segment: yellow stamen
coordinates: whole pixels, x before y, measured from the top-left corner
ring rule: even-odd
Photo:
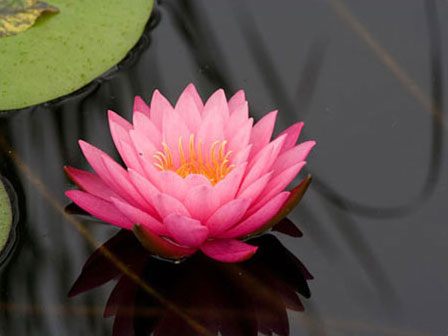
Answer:
[[[233,169],[234,165],[229,165],[229,158],[232,152],[230,151],[226,152],[225,147],[228,141],[217,141],[213,142],[208,153],[204,156],[202,152],[202,143],[199,139],[196,149],[194,142],[194,135],[192,134],[189,139],[188,152],[188,158],[185,154],[181,136],[178,142],[178,148],[180,159],[179,167],[176,167],[173,161],[172,152],[166,143],[162,143],[163,151],[157,151],[154,157],[155,159],[154,166],[162,170],[171,170],[175,172],[183,178],[191,174],[201,174],[208,178],[213,185],[225,178],[226,175]]]

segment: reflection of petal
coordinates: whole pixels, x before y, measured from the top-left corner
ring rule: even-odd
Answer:
[[[289,336],[289,325],[287,309],[298,311],[304,310],[298,294],[309,297],[310,293],[307,282],[312,277],[300,261],[280,243],[274,235],[264,235],[247,241],[255,247],[259,247],[258,252],[249,260],[235,264],[221,263],[199,254],[193,256],[179,264],[169,262],[154,258],[138,244],[132,233],[123,230],[104,245],[109,250],[135,273],[159,296],[164,297],[162,301],[151,295],[125,275],[120,273],[98,250],[90,257],[83,269],[70,294],[75,295],[119,276],[119,281],[111,293],[105,312],[105,316],[115,316],[113,336],[133,335],[190,336],[201,334],[195,327],[205,328],[211,335],[234,336],[256,336],[260,333]],[[171,309],[161,302],[169,302],[176,310]],[[177,310],[183,313],[178,315]]]

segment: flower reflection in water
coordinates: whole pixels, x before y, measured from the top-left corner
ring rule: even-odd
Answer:
[[[153,257],[139,244],[132,232],[122,230],[102,246],[107,249],[124,263],[154,290],[192,319],[208,330],[210,335],[220,334],[224,336],[267,334],[289,335],[289,326],[287,309],[303,312],[304,308],[298,294],[307,298],[311,295],[307,282],[312,276],[301,262],[271,233],[250,240],[251,244],[262,247],[252,259],[241,263],[233,264],[222,263],[198,254],[178,264]],[[177,311],[171,309],[139,287],[134,281],[124,274],[105,256],[100,248],[91,255],[68,295],[74,296],[104,284],[114,279],[118,281],[111,293],[105,308],[105,317],[114,317],[113,336],[134,335],[198,335],[197,330],[193,329]],[[300,236],[300,232],[289,220],[283,220],[276,229],[292,236]]]

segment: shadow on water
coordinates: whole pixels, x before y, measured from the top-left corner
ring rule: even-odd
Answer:
[[[134,271],[150,286],[172,304],[178,307],[198,323],[206,328],[207,334],[214,335],[219,333],[224,336],[256,336],[260,332],[266,335],[289,335],[289,323],[287,315],[287,309],[300,312],[304,310],[299,294],[306,298],[311,296],[307,281],[313,278],[303,264],[290,252],[285,248],[275,236],[268,234],[252,239],[250,243],[259,246],[259,252],[250,260],[236,264],[228,264],[217,262],[199,253],[179,264],[154,258],[143,249],[131,232],[122,230],[103,245]],[[114,279],[117,281],[108,299],[104,313],[105,317],[114,317],[113,336],[151,334],[169,336],[186,335],[198,335],[198,331],[194,329],[167,306],[143,290],[131,279],[125,275],[103,255],[101,250],[97,250],[87,260],[80,275],[73,286],[69,295],[74,296],[102,285]]]

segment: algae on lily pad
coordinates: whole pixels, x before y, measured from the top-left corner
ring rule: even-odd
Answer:
[[[149,18],[154,0],[44,0],[50,5],[59,9],[59,13],[55,15],[44,12],[30,28],[13,36],[0,36],[0,110],[16,109],[42,103],[68,94],[82,87],[104,73],[122,60],[139,39]]]
[[[4,249],[5,245],[8,240],[11,230],[13,217],[11,203],[8,193],[3,182],[0,177],[0,253]]]

